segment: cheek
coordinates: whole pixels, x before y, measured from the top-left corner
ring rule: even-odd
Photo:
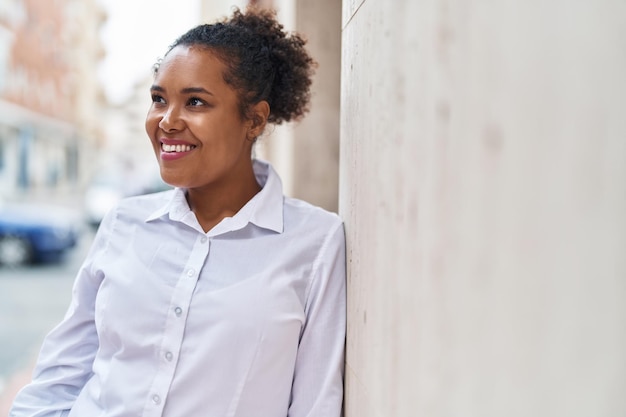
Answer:
[[[150,112],[149,112],[146,117],[145,122],[145,130],[149,137],[152,139],[154,138],[155,132],[158,126],[158,119]]]

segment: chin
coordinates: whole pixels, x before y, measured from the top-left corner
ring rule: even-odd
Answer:
[[[186,184],[186,182],[182,179],[177,176],[167,172],[162,169],[161,168],[160,174],[162,181],[168,185],[172,187],[174,187],[185,188]]]

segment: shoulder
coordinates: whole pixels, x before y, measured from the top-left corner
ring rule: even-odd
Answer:
[[[130,221],[145,221],[151,214],[167,205],[172,199],[174,190],[168,190],[151,194],[141,195],[128,197],[121,199],[111,211],[110,215],[123,222]]]
[[[163,191],[149,194],[132,196],[124,198],[117,204],[121,207],[130,207],[150,209],[153,208],[158,208],[172,199],[173,193],[176,191],[173,189]]]
[[[148,218],[159,210],[163,210],[171,200],[173,190],[169,190],[153,194],[134,196],[124,198],[117,202],[114,207],[106,213],[98,229],[95,241],[101,240],[108,243],[103,246],[108,246],[109,242],[127,239],[137,228],[145,224]]]
[[[299,199],[289,197],[285,197],[283,206],[284,208],[284,224],[285,232],[290,235],[293,234],[318,241],[321,243],[330,238],[339,239],[344,239],[343,226],[343,222],[339,215]]]
[[[342,223],[342,221],[338,214],[329,211],[300,199],[289,197],[284,197],[284,213],[286,218],[295,221],[305,221],[314,222],[319,225],[326,225],[330,227],[336,227]]]

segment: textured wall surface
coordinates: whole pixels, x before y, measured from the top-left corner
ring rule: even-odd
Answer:
[[[349,294],[346,417],[626,416],[626,161],[626,2],[613,0],[587,2],[531,1],[481,2],[430,0],[343,0],[342,31],[340,211],[345,220],[348,240]]]

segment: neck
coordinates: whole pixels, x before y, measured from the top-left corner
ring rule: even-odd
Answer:
[[[187,201],[204,231],[207,232],[220,222],[225,218],[233,216],[262,189],[257,182],[253,171],[250,171],[249,175],[235,187],[229,184],[222,186],[214,186],[209,189],[205,188],[198,189],[190,188],[187,193]]]

